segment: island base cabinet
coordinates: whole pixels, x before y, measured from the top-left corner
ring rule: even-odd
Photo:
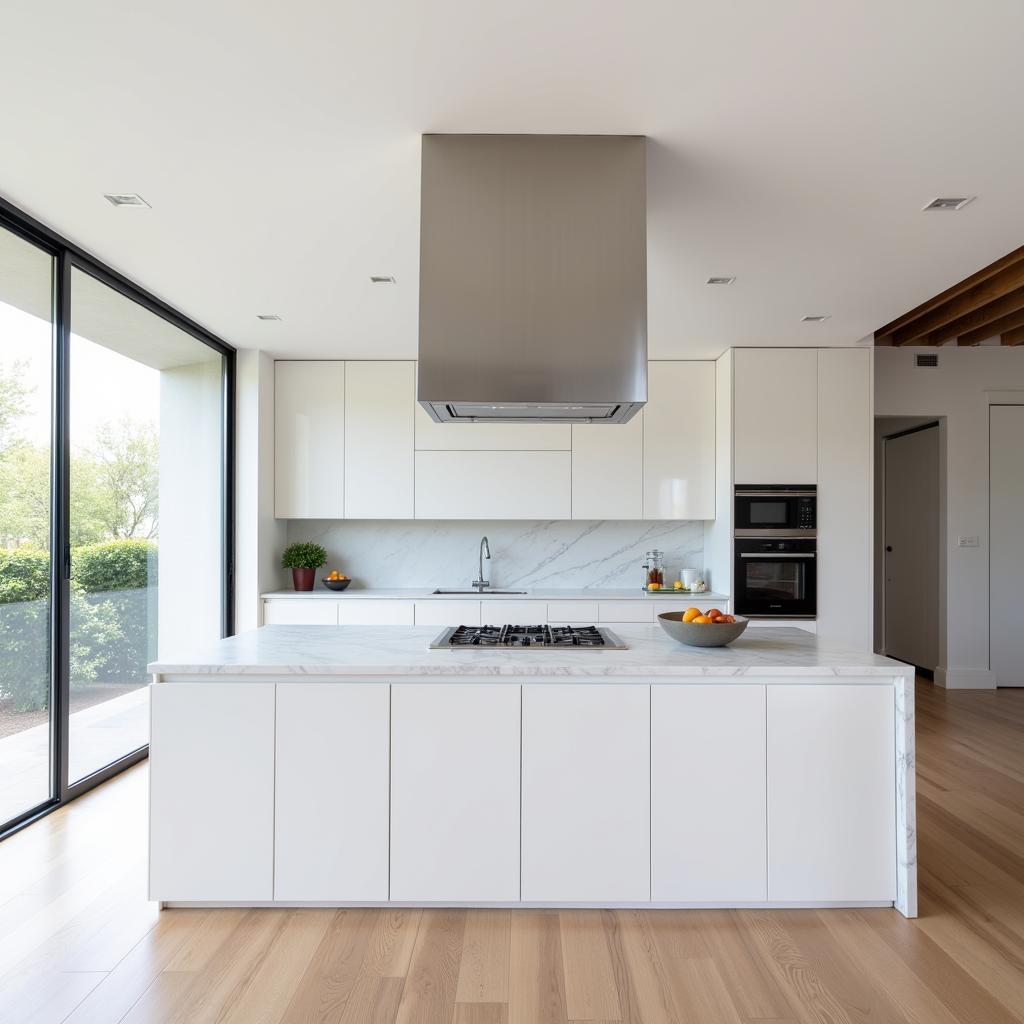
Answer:
[[[782,902],[892,902],[896,895],[894,692],[890,685],[769,685],[767,696],[768,743],[769,899]]]
[[[389,687],[376,684],[291,683],[277,686],[274,898],[283,901],[386,901],[388,897],[388,865]]]
[[[624,684],[541,684],[523,686],[522,809],[522,901],[569,904],[575,902],[642,903],[650,900],[650,687]]]
[[[520,720],[521,694],[519,685],[396,684],[391,687],[391,857],[390,898],[394,901],[489,903],[519,901]]]
[[[151,686],[152,731],[150,745],[150,899],[164,901],[261,901],[273,898],[274,762],[274,684],[160,683]]]
[[[764,902],[767,898],[766,717],[764,685],[654,685],[651,692],[652,866],[652,897],[653,902],[714,903]]]

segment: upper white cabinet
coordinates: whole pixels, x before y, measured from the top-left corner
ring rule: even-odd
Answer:
[[[737,349],[734,354],[734,435],[735,483],[740,484],[816,484],[818,457],[818,351],[814,349],[766,349]]]
[[[439,424],[432,420],[419,404],[415,402],[415,449],[421,451],[568,451],[571,444],[571,426],[556,424],[465,423]]]
[[[571,453],[566,451],[417,451],[416,456],[416,519],[569,519],[571,515]],[[463,426],[450,426],[450,430],[457,433]]]
[[[275,517],[280,518],[340,518],[344,516],[345,382],[346,363],[339,361],[278,361],[275,365]]]
[[[643,518],[648,519],[715,519],[715,363],[708,361],[653,361],[648,364],[648,402],[643,411]]]
[[[412,519],[414,512],[414,450],[415,364],[411,361],[350,361],[345,364],[345,471],[344,516],[350,519]]]
[[[572,425],[572,518],[580,520],[639,519],[643,517],[643,452],[644,440],[643,413],[638,413],[626,424]]]

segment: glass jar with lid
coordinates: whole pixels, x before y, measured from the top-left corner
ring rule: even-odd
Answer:
[[[650,589],[653,585],[655,589],[663,588],[665,579],[664,558],[664,552],[657,550],[651,550],[646,553],[643,566],[644,572],[644,589]]]

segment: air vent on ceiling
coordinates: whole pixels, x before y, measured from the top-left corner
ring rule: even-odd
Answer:
[[[105,193],[103,197],[115,207],[149,207],[149,205],[139,194],[125,194]]]
[[[825,321],[830,318],[830,314],[819,314],[817,315],[807,315],[802,317],[802,322],[809,323],[820,323]]]
[[[934,368],[938,366],[938,353],[927,353],[925,354],[917,354],[915,358],[915,363],[917,367],[930,367]]]
[[[736,279],[735,276],[714,276],[707,278],[706,283],[709,285],[728,285],[734,283]]]
[[[961,209],[973,200],[973,197],[943,197],[935,198],[922,209],[926,210],[935,210],[956,211]]]
[[[371,275],[370,279],[373,284],[392,284],[397,283],[395,277],[391,275]]]
[[[279,321],[283,318],[277,314],[257,314],[257,318],[262,321]]]

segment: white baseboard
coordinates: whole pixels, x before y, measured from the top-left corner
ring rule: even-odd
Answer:
[[[936,685],[951,689],[995,689],[997,684],[995,674],[989,670],[983,669],[964,669],[939,666],[934,671],[934,681]]]

